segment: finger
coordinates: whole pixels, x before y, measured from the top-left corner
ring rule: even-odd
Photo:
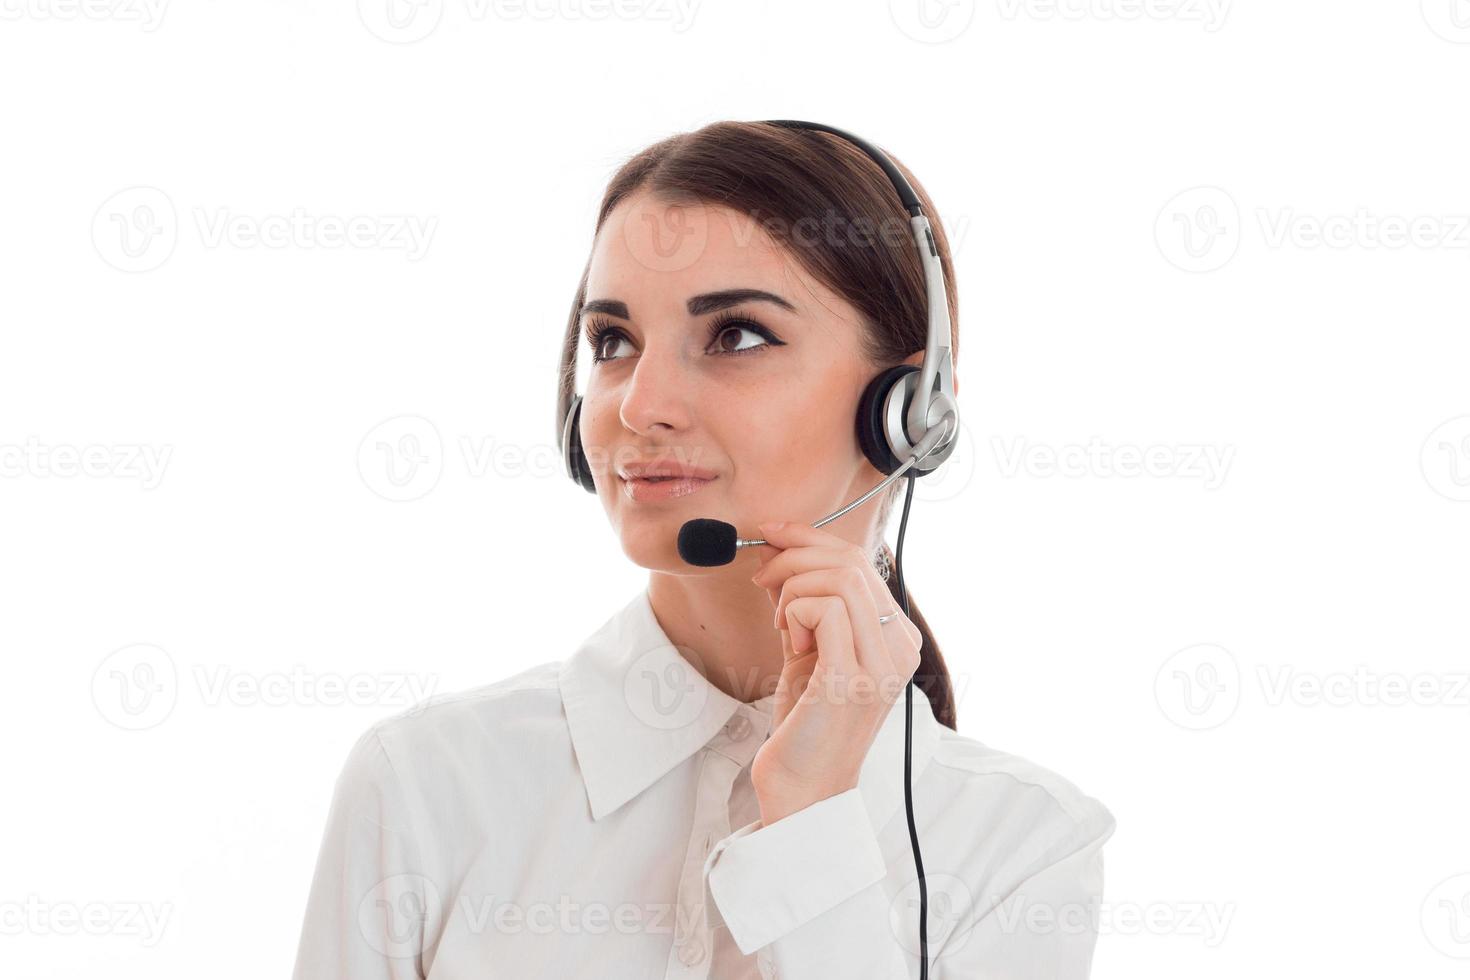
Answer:
[[[846,548],[831,549],[813,546],[798,546],[782,552],[762,566],[752,577],[752,581],[766,590],[778,612],[774,622],[777,629],[787,628],[779,612],[779,590],[791,575],[827,567],[859,567],[876,605],[882,615],[897,613],[897,619],[878,625],[899,630],[906,635],[913,650],[918,651],[922,645],[922,632],[896,604],[888,582],[882,579],[861,549],[846,542]]]
[[[790,630],[781,630],[783,664],[778,681],[773,716],[773,732],[787,716],[805,688],[816,662],[816,657],[809,655],[798,655],[793,648]],[[772,594],[773,607],[779,597]]]
[[[758,567],[762,566],[782,554],[782,549],[770,544],[760,544],[758,545],[748,545],[739,550],[755,556],[755,561]]]
[[[877,608],[886,613],[893,604],[889,587],[860,549],[854,546],[838,549],[812,546],[791,548],[765,563],[752,577],[752,581],[759,586],[778,589],[793,575],[825,568],[852,567],[860,571]]]
[[[828,672],[843,678],[852,678],[858,670],[853,634],[846,604],[840,597],[831,595],[803,596],[787,605],[788,621],[791,625],[792,646],[798,655],[812,649],[817,653],[818,664]]]
[[[777,522],[765,522],[758,525],[764,540],[781,549],[803,545],[832,546],[839,547],[852,544],[848,540],[822,528],[816,528],[801,522]]]
[[[923,642],[923,634],[915,623],[900,608],[894,610],[898,617],[880,625],[884,630],[895,629],[900,630],[907,639],[908,643],[907,647],[915,660],[914,667],[916,671]],[[902,668],[900,661],[895,661],[895,666]]]
[[[768,521],[757,525],[763,544],[747,545],[744,550],[754,553],[763,565],[778,556],[787,548],[803,544],[826,544],[830,546],[839,546],[846,544],[845,540],[829,533],[799,522]],[[813,533],[808,536],[801,529]]]
[[[879,612],[859,572],[850,566],[803,573],[789,578],[783,586],[777,617],[784,611],[789,624],[792,604],[806,597],[828,596],[838,598],[843,604],[851,630],[851,641],[857,666],[874,677],[886,677],[896,674],[895,661],[877,619]],[[802,648],[793,635],[793,645],[799,652]]]
[[[812,570],[823,567],[834,567],[858,563],[860,551],[851,547],[797,546],[777,553],[763,562],[751,579],[759,585],[777,587],[789,576],[798,572]]]

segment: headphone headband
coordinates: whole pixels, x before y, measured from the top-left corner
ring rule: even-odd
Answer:
[[[920,441],[931,426],[938,424],[946,412],[954,412],[955,420],[951,433],[928,458],[915,467],[922,472],[931,472],[953,453],[960,412],[955,400],[952,376],[951,334],[952,329],[943,269],[930,224],[916,193],[905,176],[887,155],[867,141],[839,128],[825,124],[799,120],[765,120],[767,124],[794,129],[806,129],[829,133],[845,140],[863,150],[887,175],[907,211],[925,275],[927,302],[927,325],[925,355],[918,382],[912,391],[917,397],[908,400],[907,409],[890,404],[882,406],[884,417],[881,423],[891,446],[909,449]]]
[[[908,180],[888,156],[867,141],[839,128],[819,123],[796,120],[765,120],[767,124],[788,128],[815,130],[838,136],[860,148],[882,168],[894,186],[903,205],[910,215],[922,215],[922,205]]]

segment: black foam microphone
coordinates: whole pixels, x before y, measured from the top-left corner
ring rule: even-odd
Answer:
[[[726,522],[709,518],[699,518],[686,521],[680,529],[677,545],[680,556],[689,564],[704,567],[711,567],[727,564],[733,560],[738,552],[736,527]]]
[[[677,541],[678,553],[687,564],[703,567],[713,567],[727,564],[734,560],[740,548],[769,543],[762,539],[740,539],[736,528],[727,522],[711,518],[697,518],[685,522],[680,529]],[[935,426],[915,445],[913,454],[890,475],[860,497],[812,525],[818,528],[858,506],[898,478],[942,443],[955,423],[954,412],[948,412],[942,417],[943,426]]]

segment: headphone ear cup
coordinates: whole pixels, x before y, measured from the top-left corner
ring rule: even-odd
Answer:
[[[596,493],[596,485],[582,445],[579,422],[582,396],[576,395],[572,402],[563,425],[562,444],[563,461],[567,474],[577,483],[590,493]]]
[[[895,386],[903,383],[902,378],[920,371],[918,366],[905,363],[888,368],[875,377],[868,385],[861,396],[857,412],[856,431],[858,442],[868,460],[884,475],[888,475],[902,465],[902,460],[895,455],[886,434],[883,416],[889,393]],[[908,409],[906,396],[904,410]]]

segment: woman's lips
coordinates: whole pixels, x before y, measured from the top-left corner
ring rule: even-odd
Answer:
[[[640,478],[636,479],[622,478],[622,486],[626,495],[635,502],[645,503],[663,501],[696,493],[716,478],[671,477],[669,478]]]

